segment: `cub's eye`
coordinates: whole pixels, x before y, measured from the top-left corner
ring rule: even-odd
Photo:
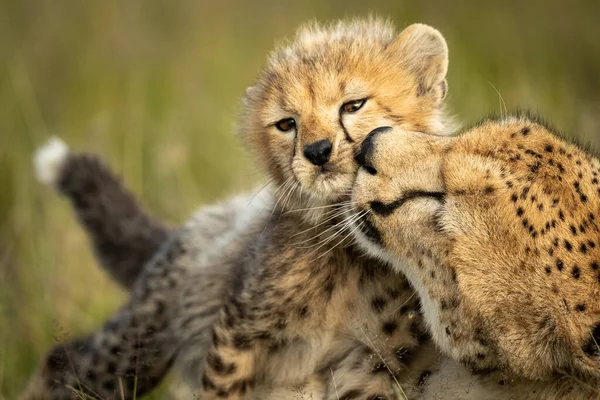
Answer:
[[[361,99],[359,100],[354,100],[346,103],[342,105],[341,110],[343,112],[349,113],[353,113],[359,110],[366,103],[366,99]]]
[[[278,121],[275,125],[276,127],[279,131],[283,132],[287,132],[295,128],[296,124],[294,119],[292,118],[288,118]]]

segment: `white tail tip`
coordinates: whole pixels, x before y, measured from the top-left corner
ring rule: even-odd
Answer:
[[[36,151],[34,158],[34,165],[37,178],[40,182],[50,185],[55,185],[57,182],[60,176],[61,169],[69,153],[68,146],[60,139],[56,137],[53,137],[43,146]]]

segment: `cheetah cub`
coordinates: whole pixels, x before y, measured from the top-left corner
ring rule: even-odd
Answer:
[[[347,239],[349,233],[339,228],[341,212],[331,205],[344,200],[358,168],[354,158],[362,140],[372,128],[384,124],[393,124],[404,129],[419,129],[432,132],[440,132],[439,110],[445,89],[444,79],[447,67],[447,48],[443,38],[435,29],[422,25],[414,25],[395,36],[386,25],[358,23],[336,25],[328,30],[317,27],[301,30],[294,44],[271,56],[268,67],[247,94],[241,135],[276,185],[274,217],[267,223],[262,241],[253,258],[244,265],[245,278],[239,288],[224,306],[213,327],[213,340],[206,354],[199,397],[239,399],[258,382],[294,384],[321,370],[335,381],[324,395],[324,399],[351,398],[395,398],[395,383],[413,392],[423,370],[430,369],[437,359],[437,353],[416,313],[418,306],[405,279],[374,260],[361,257]]]
[[[274,182],[261,196],[268,213],[257,213],[236,238],[219,245],[221,258],[207,257],[197,247],[197,229],[204,239],[211,229],[193,222],[179,232],[175,232],[134,283],[129,303],[99,331],[83,339],[59,346],[51,352],[37,382],[50,383],[56,393],[77,382],[84,391],[109,397],[117,388],[130,397],[136,381],[138,395],[150,391],[174,363],[184,358],[202,399],[223,398],[238,399],[262,385],[292,386],[314,378],[325,383],[320,398],[393,399],[399,390],[408,395],[418,392],[424,371],[433,369],[439,356],[423,326],[416,295],[407,281],[382,262],[366,257],[351,244],[349,230],[344,230],[341,205],[345,202],[359,166],[355,159],[362,141],[373,128],[382,125],[434,133],[444,133],[443,99],[446,93],[447,47],[443,36],[432,27],[416,24],[397,34],[389,23],[371,19],[342,22],[328,26],[311,25],[300,29],[295,40],[274,52],[254,86],[247,91],[240,135]],[[76,208],[81,197],[74,191],[70,192]],[[231,206],[240,215],[244,213],[239,201]],[[84,205],[89,209],[95,206],[93,201]]]
[[[480,398],[559,399],[600,399],[600,160],[576,145],[568,143],[542,122],[528,117],[509,117],[497,120],[488,120],[456,137],[448,138],[390,128],[377,130],[364,141],[359,159],[363,168],[358,174],[352,197],[357,239],[370,254],[391,262],[414,286],[421,301],[425,320],[435,342],[444,353],[470,370],[464,379],[475,382]],[[426,392],[441,389],[431,386]]]

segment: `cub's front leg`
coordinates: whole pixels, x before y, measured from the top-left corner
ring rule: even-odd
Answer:
[[[257,360],[264,358],[261,353],[265,351],[264,343],[261,338],[267,338],[267,328],[268,322],[261,318],[254,319],[248,307],[235,298],[231,298],[222,309],[220,317],[213,328],[213,340],[205,358],[200,392],[198,396],[200,400],[219,399],[240,400],[255,385],[257,365]]]
[[[372,362],[375,355],[374,351],[368,347],[357,344],[344,358],[335,365],[330,366],[323,377],[328,379],[327,391],[324,398],[326,400],[353,399],[351,400],[400,400],[405,398],[399,396],[398,390],[394,387],[394,379],[392,373],[376,363]],[[398,384],[398,389],[402,389]]]

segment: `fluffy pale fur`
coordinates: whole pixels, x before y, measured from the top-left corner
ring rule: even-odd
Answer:
[[[472,382],[477,392],[488,390],[494,398],[547,399],[582,399],[599,398],[600,360],[600,235],[598,223],[600,219],[600,162],[589,153],[563,139],[542,123],[528,117],[508,117],[486,121],[454,138],[450,138],[392,129],[378,132],[365,141],[360,159],[364,168],[358,175],[353,194],[353,208],[357,214],[369,209],[368,214],[357,223],[357,239],[371,254],[390,262],[410,280],[420,297],[425,319],[439,348],[453,360],[463,365],[463,373],[454,384],[465,386]]]
[[[263,193],[263,208],[244,223],[239,218],[246,212],[236,202],[201,214],[202,218],[173,233],[160,252],[140,271],[141,275],[126,274],[125,285],[133,284],[130,300],[103,328],[86,338],[55,347],[30,387],[28,398],[63,398],[69,395],[68,385],[106,397],[122,386],[127,397],[133,389],[134,376],[138,377],[138,395],[152,390],[173,363],[183,365],[204,398],[239,398],[259,386],[291,386],[321,382],[324,398],[396,398],[400,382],[408,393],[419,393],[423,373],[435,367],[438,355],[423,329],[417,298],[405,280],[377,261],[359,255],[346,239],[350,232],[339,231],[342,213],[335,203],[346,199],[358,167],[354,158],[364,137],[375,127],[385,125],[434,133],[444,133],[443,98],[446,92],[447,48],[441,33],[425,25],[412,25],[397,35],[390,24],[373,19],[348,21],[324,27],[316,25],[301,29],[296,40],[273,53],[255,85],[248,90],[241,126],[241,137],[271,177],[272,183]],[[66,180],[74,190],[68,192],[77,210],[84,198],[85,212],[101,222],[94,210],[108,204],[85,192],[85,182],[103,182],[94,178],[104,169],[91,164],[88,175]],[[314,165],[306,154],[306,147],[324,139],[332,143],[326,164]],[[278,122],[294,118],[293,129],[277,130]],[[100,229],[97,240],[122,244]],[[119,185],[115,192],[122,197],[125,193]],[[102,184],[93,188],[103,194]],[[87,229],[98,229],[94,222]]]

